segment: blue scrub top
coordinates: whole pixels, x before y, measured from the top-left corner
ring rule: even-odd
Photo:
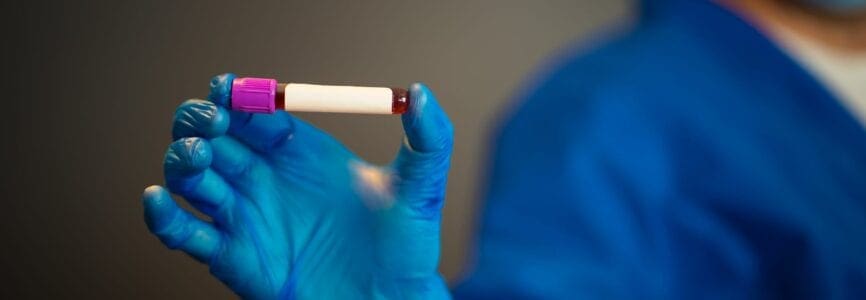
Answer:
[[[660,299],[866,299],[866,135],[863,128],[818,81],[741,18],[710,2],[690,0],[645,1],[640,20],[630,29],[597,48],[572,51],[534,85],[500,129],[495,142],[491,171],[475,258],[471,260],[466,279],[454,290],[457,298]]]

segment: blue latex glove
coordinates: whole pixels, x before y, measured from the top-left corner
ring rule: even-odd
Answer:
[[[451,123],[428,88],[420,84],[411,85],[411,107],[402,117],[406,138],[395,161],[387,166],[374,166],[363,161],[329,135],[283,111],[272,114],[253,114],[230,111],[226,108],[233,74],[225,74],[212,79],[210,101],[190,100],[182,104],[174,114],[173,141],[163,161],[168,190],[184,197],[197,209],[212,218],[211,222],[201,220],[178,206],[165,189],[156,185],[146,189],[143,196],[146,222],[150,230],[169,248],[181,250],[210,266],[211,273],[242,297],[258,299],[286,298],[347,299],[372,298],[450,298],[447,287],[438,272],[440,217],[453,138]]]

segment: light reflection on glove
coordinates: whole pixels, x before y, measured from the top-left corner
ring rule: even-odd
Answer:
[[[164,162],[166,185],[170,191],[186,198],[193,207],[212,218],[211,222],[202,220],[178,207],[165,188],[158,186],[147,187],[143,196],[146,222],[151,231],[169,248],[181,250],[210,266],[211,273],[242,297],[259,299],[286,298],[347,299],[370,298],[450,298],[447,288],[438,272],[440,213],[443,202],[453,137],[451,124],[428,88],[421,84],[410,86],[412,103],[402,119],[406,137],[395,161],[387,166],[374,166],[363,161],[326,133],[282,111],[271,114],[252,114],[226,110],[233,74],[225,74],[212,79],[209,100],[190,100],[180,105],[175,114],[173,129],[174,142],[169,146]]]

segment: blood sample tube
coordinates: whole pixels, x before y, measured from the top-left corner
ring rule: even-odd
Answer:
[[[403,114],[407,109],[411,100],[406,90],[397,88],[324,85],[293,83],[279,83],[274,79],[246,77],[234,79],[231,92],[230,107],[234,110],[249,112],[272,113],[277,109],[291,111],[354,113],[377,114]]]

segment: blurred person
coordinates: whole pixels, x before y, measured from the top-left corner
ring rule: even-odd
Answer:
[[[640,18],[630,27],[596,47],[566,51],[525,93],[496,134],[476,255],[465,277],[452,291],[455,298],[518,298],[727,299],[759,298],[802,299],[865,299],[866,291],[866,0],[732,0],[728,1],[650,0],[642,2]],[[451,124],[426,85],[411,86],[412,108],[402,117],[406,138],[396,160],[387,167],[367,164],[325,133],[283,112],[272,115],[253,115],[225,110],[232,74],[215,77],[208,100],[189,100],[178,108],[165,164],[167,190],[155,185],[144,193],[145,217],[150,229],[169,247],[181,249],[210,266],[212,274],[244,298],[448,298],[453,296],[438,273],[439,221],[452,142]],[[178,207],[167,191],[181,195],[213,220],[203,221]]]

